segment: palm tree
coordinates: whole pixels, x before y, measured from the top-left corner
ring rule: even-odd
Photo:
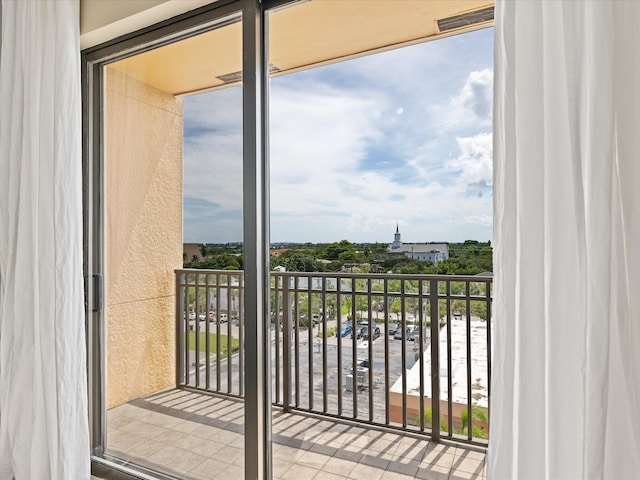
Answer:
[[[432,408],[428,407],[424,409],[424,426],[431,429],[432,423]],[[440,418],[440,432],[448,432],[448,422],[442,415]],[[418,427],[420,425],[418,417],[417,423]]]
[[[480,438],[487,438],[487,434],[483,427],[488,424],[487,410],[478,406],[472,406],[471,413],[472,436]],[[468,434],[469,418],[468,410],[466,409],[462,411],[461,418],[461,425],[460,434]]]

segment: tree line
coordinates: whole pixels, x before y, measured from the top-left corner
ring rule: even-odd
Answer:
[[[335,272],[347,269],[356,273],[382,272],[386,273],[405,274],[473,275],[485,272],[492,272],[492,243],[469,240],[459,243],[449,243],[449,259],[434,265],[430,262],[415,260],[400,254],[387,253],[387,244],[379,243],[353,243],[346,240],[326,244],[286,244],[283,248],[273,249],[270,258],[270,266],[272,270],[279,266],[294,272]],[[209,247],[201,246],[203,258],[184,259],[184,268],[243,270],[242,248],[238,246],[228,247]]]

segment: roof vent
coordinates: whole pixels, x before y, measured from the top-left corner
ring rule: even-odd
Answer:
[[[439,31],[442,32],[448,31],[468,26],[493,20],[494,18],[494,6],[489,7],[437,20]]]
[[[242,71],[238,71],[218,76],[216,78],[222,81],[226,84],[230,83],[234,83],[242,80]],[[273,64],[269,64],[269,73],[273,73],[281,70]]]
[[[242,80],[242,72],[240,71],[236,71],[238,72],[235,72],[218,76],[216,78],[224,82],[225,83],[231,83]]]

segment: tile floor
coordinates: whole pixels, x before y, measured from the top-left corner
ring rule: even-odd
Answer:
[[[335,422],[331,419],[301,414],[286,414],[275,408],[273,415],[273,477],[278,480],[327,480],[351,479],[355,480],[446,479],[485,479],[485,452],[455,445],[436,444],[423,438]],[[146,467],[163,471],[173,476],[191,480],[244,479],[243,405],[241,401],[180,390],[170,390],[128,403],[108,411],[108,453]]]

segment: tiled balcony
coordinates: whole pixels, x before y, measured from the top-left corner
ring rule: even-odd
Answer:
[[[328,273],[308,273],[273,273],[271,279],[271,370],[273,469],[274,479],[432,479],[483,479],[488,432],[491,322],[491,277]],[[176,272],[176,388],[142,397],[108,411],[105,459],[127,462],[178,478],[195,479],[244,479],[244,280],[242,271],[182,270]]]
[[[406,432],[390,432],[370,426],[349,424],[342,421],[304,413],[283,413],[279,407],[273,407],[273,477],[281,480],[334,479],[485,479],[485,450],[476,447],[430,442],[426,437]],[[107,454],[181,478],[198,480],[219,479],[244,479],[244,417],[242,400],[183,390],[168,390],[116,407],[108,412]]]

